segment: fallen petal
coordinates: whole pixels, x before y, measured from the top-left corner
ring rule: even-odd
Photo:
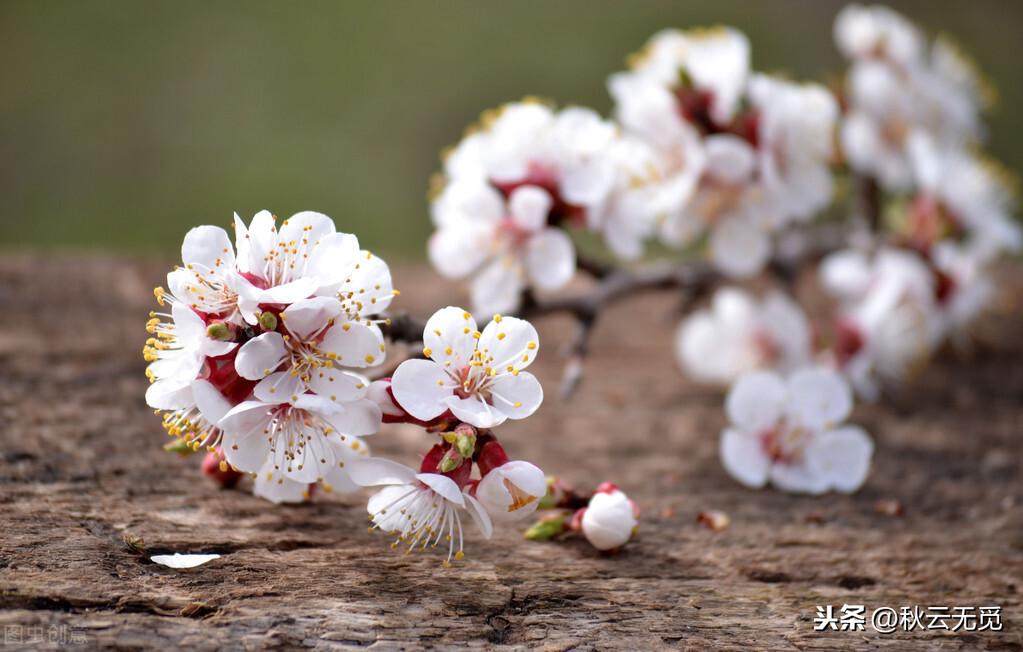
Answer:
[[[197,567],[222,556],[218,554],[185,554],[175,553],[172,555],[156,555],[151,557],[152,562],[172,568],[180,569]]]

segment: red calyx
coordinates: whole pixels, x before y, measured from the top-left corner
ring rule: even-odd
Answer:
[[[480,470],[481,477],[485,476],[495,469],[507,463],[509,459],[503,448],[492,435],[486,435],[477,440],[477,448],[476,463]],[[486,439],[484,443],[479,442]]]
[[[838,318],[835,323],[835,340],[833,349],[837,361],[840,366],[844,366],[853,357],[861,350],[864,345],[864,338],[861,329],[850,321],[843,318]]]
[[[221,449],[218,448],[215,452],[208,452],[204,458],[201,467],[203,474],[217,482],[222,487],[226,489],[234,487],[243,475],[239,472],[234,470],[228,466],[222,471],[221,465],[226,463],[226,459]]]
[[[619,491],[619,487],[615,484],[610,482],[603,482],[595,489],[594,494],[603,493],[607,493],[609,494],[614,492]]]
[[[495,187],[508,199],[513,192],[520,187],[528,185],[540,187],[546,191],[552,199],[552,206],[548,216],[548,224],[555,225],[563,222],[580,227],[585,224],[585,208],[566,202],[560,193],[557,175],[554,171],[541,165],[530,163],[526,177],[516,182],[492,182]]]
[[[468,458],[464,459],[460,466],[449,472],[444,472],[440,471],[439,466],[445,455],[452,446],[449,444],[435,444],[424,457],[420,467],[420,473],[431,473],[444,475],[454,481],[460,488],[464,488],[469,481],[472,470],[472,460]]]

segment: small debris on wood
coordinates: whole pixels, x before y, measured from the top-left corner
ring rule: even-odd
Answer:
[[[900,500],[894,499],[880,499],[874,503],[874,508],[877,513],[892,517],[902,517],[905,515],[904,508]]]
[[[720,531],[726,529],[730,523],[730,519],[728,515],[721,511],[709,510],[699,512],[697,516],[697,523],[708,529],[715,531]]]
[[[125,531],[122,535],[122,541],[130,551],[136,554],[144,554],[146,550],[146,546],[143,537]]]

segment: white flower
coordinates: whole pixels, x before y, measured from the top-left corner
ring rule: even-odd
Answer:
[[[824,287],[841,301],[839,317],[845,326],[855,331],[856,345],[853,350],[843,351],[837,362],[863,398],[875,399],[882,384],[903,382],[922,368],[940,341],[941,325],[935,306],[936,291],[934,278],[924,261],[911,252],[884,248],[872,258],[851,250],[835,252],[822,261],[820,275]]]
[[[810,368],[796,372],[786,380],[774,372],[758,371],[744,375],[730,391],[726,400],[726,410],[732,425],[721,433],[720,453],[723,464],[730,475],[746,487],[761,488],[769,482],[785,491],[819,494],[832,490],[847,493],[857,490],[867,478],[873,449],[872,441],[863,430],[854,426],[840,425],[852,410],[852,393],[838,373],[822,368]]]
[[[822,86],[815,84],[796,84],[782,79],[760,74],[751,77],[748,93],[756,114],[756,146],[758,175],[767,194],[774,198],[779,212],[775,229],[789,219],[808,220],[831,201],[833,183],[830,167],[838,109],[834,96]]]
[[[987,263],[1003,252],[1016,252],[1023,248],[1023,231],[1013,217],[1015,199],[1004,171],[993,163],[984,160],[960,147],[942,146],[923,134],[917,134],[909,144],[913,170],[920,196],[910,208],[910,226],[917,230],[930,231],[934,234],[921,244],[931,246],[935,237],[962,230],[966,240],[965,247],[978,262]],[[910,233],[914,241],[920,241],[922,234]]]
[[[678,84],[680,76],[684,76],[686,86],[678,92],[690,92],[695,96],[683,106],[685,119],[694,123],[708,120],[720,126],[727,125],[734,117],[749,74],[750,47],[746,36],[732,28],[720,27],[687,31],[665,30],[653,36],[643,50],[630,61],[633,73],[663,87],[670,88]]]
[[[398,537],[392,547],[396,547],[401,543],[408,544],[408,551],[436,546],[443,541],[448,544],[447,563],[453,558],[460,560],[463,556],[463,533],[460,514],[466,510],[487,540],[492,535],[492,524],[486,510],[450,477],[437,473],[417,473],[412,469],[386,459],[368,458],[352,465],[350,473],[352,480],[360,486],[385,486],[370,499],[367,508],[373,522],[373,526]]]
[[[231,405],[213,385],[205,380],[195,380],[187,385],[187,390],[178,394],[174,403],[163,403],[163,426],[169,435],[181,439],[196,451],[203,449],[213,451],[221,444],[223,434],[218,424],[220,420],[230,410]]]
[[[309,211],[297,213],[283,222],[278,231],[273,216],[266,210],[255,215],[248,228],[239,218],[235,222],[235,236],[238,250],[237,265],[242,278],[237,287],[239,307],[246,321],[251,324],[257,324],[261,304],[290,304],[315,296],[330,296],[338,298],[348,321],[358,321],[386,309],[394,294],[387,265],[361,248],[355,235],[336,232],[334,222],[325,215]]]
[[[279,329],[265,332],[242,345],[235,360],[235,367],[241,377],[259,381],[254,390],[255,398],[265,402],[276,402],[287,400],[309,391],[331,400],[346,403],[359,400],[365,396],[369,381],[360,375],[340,367],[365,367],[377,364],[382,360],[385,348],[379,332],[363,323],[348,320],[338,299],[330,297],[315,297],[297,301],[279,313]]]
[[[676,339],[676,351],[680,362],[687,373],[698,382],[727,387],[745,372],[759,368],[773,368],[787,373],[809,361],[811,350],[811,336],[809,322],[800,307],[784,294],[773,292],[760,301],[742,290],[725,286],[716,292],[709,308],[692,313],[680,326]]]
[[[886,58],[903,65],[914,65],[923,54],[924,38],[916,27],[901,15],[885,6],[878,5],[866,6],[851,4],[843,8],[837,16],[834,25],[834,38],[840,50],[847,58],[854,59]]]
[[[147,326],[147,331],[155,336],[147,340],[143,353],[145,360],[150,363],[145,372],[151,384],[146,393],[147,404],[155,409],[172,410],[187,407],[191,402],[191,384],[201,373],[207,356],[220,356],[231,352],[237,344],[212,339],[207,334],[207,326],[203,319],[192,309],[173,296],[165,295],[161,288],[157,288],[156,295],[161,306],[171,305],[171,313],[153,312]]]
[[[538,336],[534,327],[524,320],[496,315],[481,333],[476,330],[476,323],[472,316],[461,308],[447,307],[434,314],[427,323],[424,332],[424,353],[429,360],[415,359],[404,361],[392,376],[392,391],[397,404],[418,420],[429,421],[449,411],[459,420],[483,429],[501,425],[506,419],[521,419],[529,416],[541,405],[543,394],[539,381],[524,369],[532,363],[538,351]]]
[[[984,135],[979,115],[989,102],[990,94],[985,83],[970,62],[946,40],[937,38],[928,51],[920,32],[903,17],[884,7],[861,7],[852,5],[839,14],[835,24],[835,36],[840,48],[853,62],[847,79],[846,96],[848,111],[843,124],[841,140],[846,159],[855,171],[875,177],[885,189],[906,190],[914,181],[909,149],[912,138],[926,137],[943,147],[958,147],[978,141]]]
[[[186,235],[182,245],[181,254],[183,266],[176,269],[168,275],[168,288],[173,296],[197,312],[216,317],[225,321],[239,321],[237,288],[242,281],[237,268],[234,247],[225,229],[213,226],[205,225],[191,229]]]
[[[520,185],[535,185],[546,189],[554,199],[552,218],[573,220],[584,217],[581,213],[602,202],[612,181],[613,171],[605,153],[616,137],[615,127],[591,110],[572,106],[557,112],[539,102],[525,101],[509,104],[483,115],[481,128],[465,139],[446,157],[444,170],[448,182],[471,179],[492,184],[507,196]],[[446,208],[443,203],[433,206],[434,222],[440,227],[448,218],[444,215]]]
[[[268,458],[262,469],[256,473],[253,489],[253,494],[276,504],[308,502],[311,498],[312,483],[296,481],[288,477],[282,469],[277,469],[274,458]],[[332,449],[338,464],[327,469],[321,481],[322,489],[327,492],[353,492],[360,487],[351,480],[348,470],[353,462],[366,457],[370,452],[368,447],[359,437],[345,436],[343,440],[327,437],[326,444]]]
[[[276,403],[253,400],[243,402],[232,408],[218,423],[223,432],[222,449],[228,462],[241,471],[255,473],[280,473],[282,477],[306,484],[322,481],[344,484],[332,473],[355,457],[363,446],[358,437],[378,431],[381,421],[380,408],[366,398],[345,405],[311,394],[304,394],[291,401]]]
[[[451,279],[472,276],[472,304],[477,313],[511,312],[517,310],[523,290],[529,286],[550,291],[562,288],[575,272],[575,251],[571,240],[560,228],[548,226],[548,217],[554,201],[548,191],[536,185],[522,185],[512,191],[507,201],[495,187],[477,178],[451,181],[437,200],[443,220],[429,241],[429,255],[434,268]]]
[[[581,520],[581,529],[587,540],[598,550],[609,550],[620,547],[629,541],[638,526],[634,505],[622,491],[615,489],[596,493],[590,500]]]
[[[543,471],[529,462],[516,460],[506,463],[492,470],[482,478],[476,488],[475,495],[494,521],[507,522],[520,520],[535,512],[540,498],[546,494],[547,484]]]

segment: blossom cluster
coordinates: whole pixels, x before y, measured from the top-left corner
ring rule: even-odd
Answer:
[[[248,225],[235,216],[233,241],[221,227],[199,226],[185,235],[181,263],[154,292],[162,310],[152,313],[144,352],[150,384],[146,402],[160,414],[177,451],[207,451],[204,470],[225,485],[235,484],[243,473],[255,476],[254,493],[276,503],[308,500],[313,489],[351,491],[363,486],[384,486],[367,507],[375,526],[394,533],[411,548],[447,543],[448,559],[462,557],[461,513],[468,512],[486,538],[490,536],[493,523],[529,516],[547,489],[542,471],[526,461],[510,461],[490,429],[509,419],[526,418],[538,408],[544,395],[537,379],[524,369],[535,359],[540,341],[534,328],[522,319],[496,317],[481,333],[467,311],[449,306],[426,322],[424,359],[405,360],[389,379],[371,380],[367,374],[386,360],[385,313],[395,295],[387,263],[360,247],[354,235],[337,232],[331,219],[319,213],[301,212],[282,222],[262,211]],[[436,437],[417,471],[389,460],[370,457],[364,437],[376,433],[384,422],[414,423]]]

